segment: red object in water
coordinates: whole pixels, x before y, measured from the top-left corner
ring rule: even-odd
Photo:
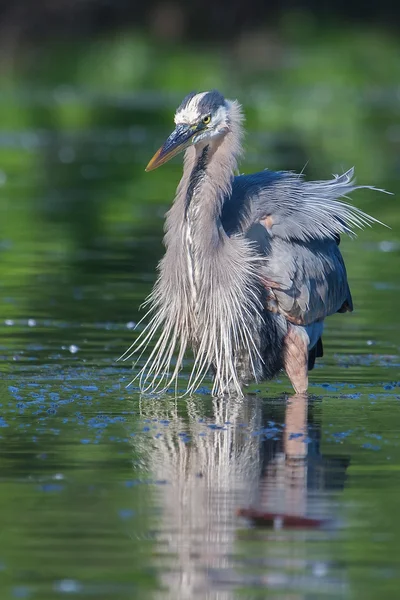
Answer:
[[[248,518],[255,526],[270,527],[277,529],[290,528],[318,528],[323,526],[328,522],[325,520],[306,517],[299,515],[291,515],[276,513],[265,512],[252,509],[244,509],[242,508],[237,511],[238,516]]]

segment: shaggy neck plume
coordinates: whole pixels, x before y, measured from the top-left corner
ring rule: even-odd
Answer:
[[[175,201],[167,215],[165,237],[166,252],[159,266],[159,277],[149,298],[151,319],[143,333],[139,347],[146,347],[157,331],[161,334],[141,370],[140,381],[141,389],[165,389],[178,379],[186,348],[192,346],[195,357],[187,384],[187,393],[193,393],[212,367],[214,377],[212,393],[217,395],[230,389],[241,395],[239,371],[249,373],[256,379],[262,370],[262,362],[258,353],[257,336],[261,318],[257,271],[259,260],[246,240],[239,236],[229,238],[223,229],[220,218],[225,199],[230,196],[238,158],[241,152],[241,108],[235,101],[229,104],[229,123],[226,131],[216,135],[207,142],[190,147],[185,154],[183,175],[178,187]],[[229,276],[234,271],[235,278]]]

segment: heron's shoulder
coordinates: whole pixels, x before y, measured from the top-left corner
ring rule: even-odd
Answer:
[[[283,181],[288,173],[266,170],[255,173],[235,176],[232,183],[232,188],[230,194],[225,198],[221,218],[224,227],[228,234],[247,229],[257,217],[259,210],[259,206],[268,203],[268,198],[280,196],[276,188],[277,183]]]
[[[246,203],[250,203],[255,207],[260,204],[264,205],[288,197],[301,181],[303,177],[291,172],[283,171],[273,171],[268,169],[250,174],[235,176],[232,187],[232,199],[235,204]]]
[[[291,173],[283,171],[274,171],[266,169],[265,170],[249,174],[243,174],[235,177],[233,183],[233,187],[243,191],[257,191],[263,188],[269,188],[278,184],[281,184],[285,181],[290,180],[294,177]]]

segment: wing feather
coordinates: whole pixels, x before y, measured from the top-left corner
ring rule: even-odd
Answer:
[[[352,302],[345,266],[339,249],[336,243],[331,240],[322,241],[316,240],[308,244],[294,243],[276,238],[271,240],[269,257],[265,264],[264,270],[268,302],[266,307],[271,310],[280,312],[291,322],[298,325],[308,325],[341,310],[345,307],[351,310]]]
[[[237,230],[245,231],[254,223],[268,220],[270,230],[273,235],[288,240],[311,241],[317,239],[336,239],[339,234],[354,236],[357,228],[361,229],[374,223],[382,223],[358,208],[339,198],[345,198],[356,189],[368,189],[385,192],[371,186],[360,186],[355,183],[353,168],[340,176],[336,175],[331,180],[321,181],[305,181],[302,175],[286,172],[272,172],[267,170],[250,175],[242,175],[234,178],[231,197],[225,202],[222,217],[223,224],[229,234]]]
[[[283,314],[290,322],[305,325],[320,320],[333,313],[352,310],[352,301],[344,262],[338,246],[341,234],[355,235],[355,230],[380,221],[341,199],[357,189],[364,188],[380,191],[370,186],[356,186],[353,168],[340,176],[336,175],[331,180],[308,182],[300,175],[284,172],[263,171],[252,175],[235,177],[230,198],[226,199],[221,219],[224,228],[228,235],[243,234],[253,243],[257,250],[267,258],[262,275],[265,282],[267,309]]]

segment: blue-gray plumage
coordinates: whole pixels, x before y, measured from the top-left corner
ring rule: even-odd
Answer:
[[[304,182],[301,176],[283,172],[272,172],[267,170],[255,174],[234,177],[231,196],[225,199],[221,217],[223,225],[229,235],[241,233],[256,243],[258,252],[268,258],[264,270],[266,279],[273,283],[272,288],[281,312],[293,323],[307,325],[338,311],[352,310],[352,301],[344,264],[339,248],[340,234],[344,231],[351,232],[340,215],[343,204],[338,202],[330,215],[327,209],[327,200],[335,202],[341,184],[346,188],[352,186],[353,170],[329,182]]]
[[[354,183],[353,170],[327,181],[306,182],[302,176],[291,173],[264,171],[250,175],[235,176],[237,161],[241,153],[242,119],[241,107],[237,102],[227,100],[217,91],[186,95],[175,115],[176,128],[150,162],[146,170],[158,167],[180,151],[186,150],[183,175],[173,204],[167,215],[165,239],[166,253],[159,266],[159,277],[148,300],[150,321],[123,358],[128,359],[135,353],[141,358],[152,340],[156,340],[138,375],[144,391],[165,389],[177,380],[187,347],[192,347],[195,358],[186,391],[194,393],[210,369],[214,376],[213,394],[222,394],[232,390],[241,395],[242,386],[254,381],[273,378],[282,368],[286,371],[296,392],[304,393],[308,386],[308,370],[312,369],[316,358],[322,355],[322,335],[324,318],[334,313],[352,311],[352,301],[344,263],[339,247],[341,234],[353,234],[354,228],[372,223],[376,220],[355,207],[340,200],[358,187]]]

